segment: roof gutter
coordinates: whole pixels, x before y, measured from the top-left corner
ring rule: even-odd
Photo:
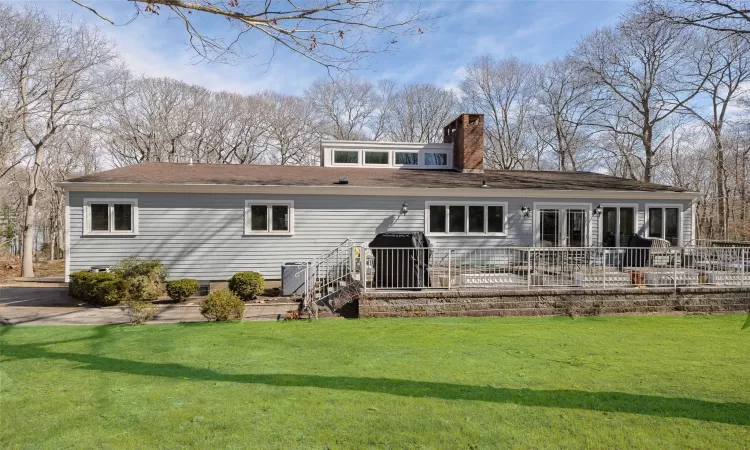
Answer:
[[[73,182],[61,182],[56,185],[67,192],[71,192],[154,193],[266,194],[301,195],[382,196],[453,197],[500,198],[522,198],[567,199],[571,198],[610,199],[654,199],[693,200],[703,195],[695,192],[650,191],[586,190],[503,189],[489,188],[440,188],[372,187],[349,185],[311,186],[206,184],[119,183]]]

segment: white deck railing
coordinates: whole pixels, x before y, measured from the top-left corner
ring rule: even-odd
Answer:
[[[312,310],[323,305],[335,310],[335,301],[345,302],[358,291],[419,290],[521,289],[541,291],[563,289],[596,289],[706,287],[726,286],[750,288],[750,248],[737,247],[597,248],[490,247],[414,248],[369,248],[347,241],[306,264],[304,305]]]
[[[721,247],[651,248],[541,248],[537,247],[431,248],[411,249],[395,248],[369,249],[355,246],[358,255],[366,255],[365,259],[357,258],[358,267],[349,271],[358,281],[364,278],[363,289],[368,290],[430,289],[533,289],[538,290],[568,288],[591,289],[668,287],[750,286],[750,249]]]

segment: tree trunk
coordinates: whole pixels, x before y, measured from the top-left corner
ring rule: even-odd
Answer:
[[[725,178],[726,172],[723,147],[719,133],[714,133],[716,153],[716,191],[718,203],[718,209],[717,214],[719,219],[718,228],[720,239],[726,240],[728,237],[728,224],[727,197]]]
[[[34,224],[35,204],[36,190],[33,188],[27,198],[26,213],[23,230],[22,263],[22,277],[34,277],[33,261],[34,241],[34,233],[35,229]],[[35,180],[31,182],[35,185]]]
[[[652,146],[653,138],[653,129],[649,124],[644,127],[643,141],[645,157],[644,172],[644,177],[643,181],[650,182],[652,181],[653,148]]]

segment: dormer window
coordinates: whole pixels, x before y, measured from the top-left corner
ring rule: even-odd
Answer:
[[[349,141],[330,140],[321,142],[321,161],[323,166],[334,167],[388,168],[434,170],[444,170],[453,168],[453,143],[425,143],[391,142]]]
[[[359,164],[359,151],[355,151],[335,150],[334,153],[334,163],[339,164]]]
[[[395,152],[395,165],[400,166],[407,166],[411,165],[416,166],[418,165],[418,156],[419,156],[417,152]]]
[[[389,153],[381,151],[365,151],[365,165],[389,165]]]
[[[424,153],[425,160],[424,164],[427,166],[447,166],[448,155],[445,153]]]

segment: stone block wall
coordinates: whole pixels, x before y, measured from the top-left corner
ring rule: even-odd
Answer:
[[[446,316],[527,316],[572,315],[635,314],[662,314],[677,313],[696,314],[746,312],[750,309],[750,288],[686,288],[676,288],[596,290],[516,291],[499,290],[469,291],[430,291],[374,292],[362,294],[359,301],[359,317],[423,317]]]

